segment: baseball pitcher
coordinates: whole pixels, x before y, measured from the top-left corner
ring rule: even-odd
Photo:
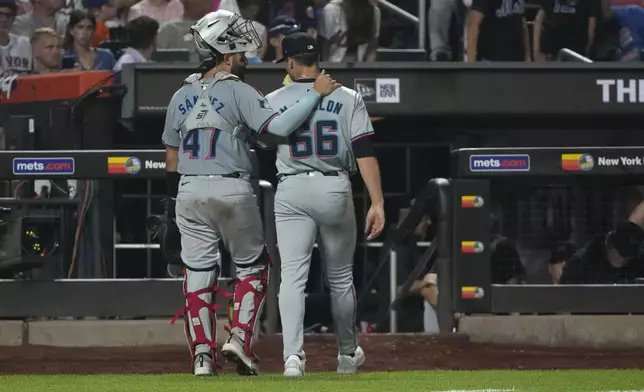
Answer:
[[[17,6],[15,0],[0,0],[0,77],[5,77],[17,74],[26,74],[32,70],[32,50],[29,38],[12,34],[10,32],[17,13]]]
[[[192,356],[193,375],[215,375],[216,348],[214,298],[219,291],[217,280],[220,269],[219,241],[223,242],[236,265],[237,283],[232,296],[230,335],[222,347],[222,355],[236,363],[240,374],[255,375],[259,372],[251,346],[266,294],[269,260],[264,241],[260,214],[249,179],[251,170],[250,143],[256,135],[268,132],[280,136],[287,136],[302,123],[324,95],[328,95],[339,85],[327,75],[319,75],[311,90],[301,95],[297,104],[281,114],[272,109],[263,96],[252,87],[242,82],[246,61],[244,53],[258,49],[261,42],[250,21],[228,11],[220,10],[208,14],[191,27],[197,50],[204,59],[203,65],[204,73],[191,75],[174,95],[169,103],[162,141],[166,147],[166,168],[170,204],[176,201],[176,208],[169,208],[169,214],[175,213],[182,244],[181,256],[186,268],[184,284],[185,306],[182,311],[185,316],[186,334]]]
[[[279,303],[283,332],[285,376],[303,376],[305,368],[305,353],[303,349],[304,294],[314,242],[318,244],[325,267],[326,276],[330,291],[333,317],[339,344],[337,373],[355,373],[365,360],[365,355],[357,342],[355,322],[356,298],[353,283],[352,267],[357,234],[350,178],[359,168],[371,198],[371,206],[366,219],[365,231],[370,240],[380,234],[385,223],[379,166],[371,142],[374,131],[361,96],[354,90],[342,87],[320,101],[300,129],[277,144],[278,184],[275,201],[275,212],[278,242],[281,260],[281,280]],[[287,111],[312,89],[319,74],[317,46],[315,40],[303,33],[294,33],[283,40],[283,50],[287,71],[293,82],[266,96],[272,107]]]

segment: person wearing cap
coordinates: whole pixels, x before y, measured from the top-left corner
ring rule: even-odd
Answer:
[[[379,165],[372,142],[374,131],[362,96],[356,91],[342,86],[320,102],[300,128],[287,139],[277,141],[278,186],[275,195],[275,222],[281,261],[281,279],[279,299],[283,344],[284,376],[299,377],[305,374],[306,355],[303,348],[304,292],[308,275],[307,271],[316,237],[324,249],[323,262],[331,295],[331,306],[338,343],[337,372],[341,374],[355,373],[365,360],[365,354],[358,344],[355,325],[355,311],[356,301],[353,282],[353,259],[357,233],[350,176],[359,171],[368,191],[371,203],[364,226],[367,241],[381,235],[385,223],[384,206]],[[267,95],[266,99],[271,107],[289,110],[312,88],[314,79],[325,72],[318,67],[319,54],[316,40],[302,31],[285,36],[282,42],[282,61],[293,82]]]
[[[288,35],[300,31],[300,26],[295,19],[284,15],[279,15],[272,20],[269,26],[268,33],[268,39],[271,46],[275,51],[275,58],[272,63],[276,63],[281,60],[282,52],[282,40]]]
[[[32,68],[32,48],[28,37],[20,36],[10,33],[14,21],[17,13],[17,5],[15,0],[0,0],[0,77],[5,77],[11,75],[30,72]]]

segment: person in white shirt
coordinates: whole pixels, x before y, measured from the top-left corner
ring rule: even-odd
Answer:
[[[142,63],[149,62],[156,48],[156,40],[159,27],[159,23],[155,20],[146,16],[141,16],[129,22],[126,26],[127,33],[129,38],[130,46],[125,49],[124,53],[118,60],[113,70],[121,72],[123,64],[132,63]]]
[[[17,13],[17,3],[13,0],[0,0],[0,77],[2,77],[31,72],[33,63],[31,43],[28,37],[14,35],[10,33],[14,21]]]
[[[68,17],[60,12],[64,7],[66,3],[62,0],[33,0],[33,10],[25,14],[17,16],[11,30],[13,34],[29,37],[31,37],[37,29],[44,28],[52,28],[62,36],[65,34],[68,21]]]

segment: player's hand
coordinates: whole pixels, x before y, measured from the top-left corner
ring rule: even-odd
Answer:
[[[322,96],[326,96],[332,93],[333,91],[341,86],[338,82],[332,79],[331,76],[326,74],[324,69],[316,79],[314,84],[313,89],[317,92]]]
[[[384,208],[382,204],[372,204],[367,214],[365,226],[365,233],[368,234],[367,240],[373,239],[379,236],[382,232],[384,228],[385,222]]]

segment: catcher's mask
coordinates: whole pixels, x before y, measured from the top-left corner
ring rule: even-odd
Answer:
[[[250,52],[257,50],[262,46],[262,41],[251,21],[243,18],[237,14],[223,10],[219,10],[206,15],[190,28],[190,32],[193,37],[196,49],[202,59],[209,57],[214,53],[227,54],[227,53]]]

